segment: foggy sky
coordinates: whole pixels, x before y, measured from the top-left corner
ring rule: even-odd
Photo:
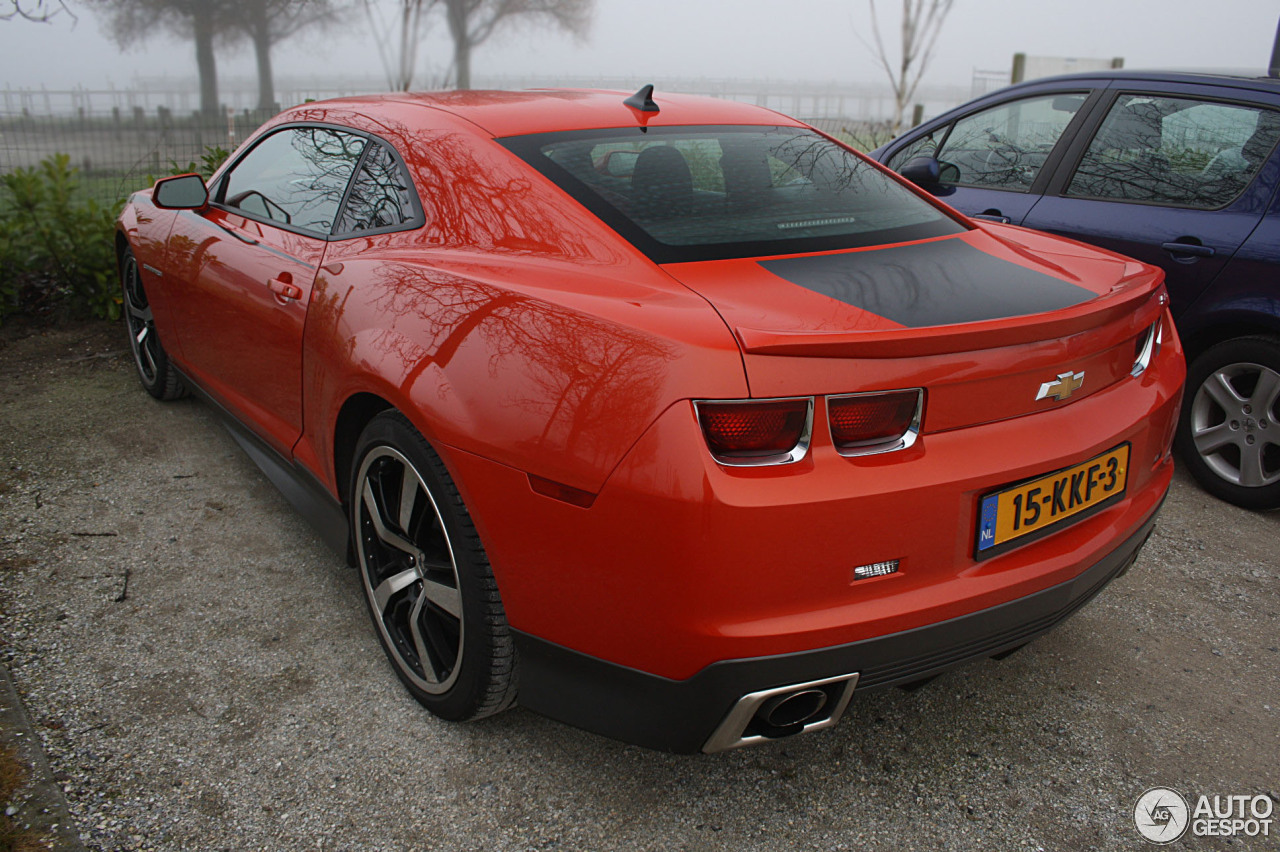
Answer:
[[[589,36],[580,41],[546,30],[523,29],[498,35],[474,52],[473,74],[630,76],[639,84],[652,77],[695,77],[852,82],[881,80],[882,74],[859,36],[871,41],[866,0],[600,0]],[[1084,58],[1124,57],[1126,67],[1222,67],[1265,70],[1275,34],[1280,5],[1262,0],[1160,0],[956,0],[924,82],[967,85],[975,71],[1008,69],[1013,53]],[[77,24],[65,19],[45,26],[21,21],[0,22],[0,86],[95,89],[128,86],[136,77],[194,78],[193,47],[160,34],[123,56],[101,33],[97,19],[83,11]],[[343,74],[382,78],[383,70],[364,18],[358,16],[336,33],[303,36],[280,45],[274,57],[277,77]],[[424,44],[420,69],[441,74],[450,52],[443,26],[438,25]],[[252,55],[244,49],[219,53],[219,78],[253,78]],[[882,16],[893,23],[899,3],[881,0]]]

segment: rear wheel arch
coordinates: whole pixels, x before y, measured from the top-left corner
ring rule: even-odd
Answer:
[[[376,394],[363,392],[354,394],[343,403],[335,422],[333,437],[333,457],[335,482],[342,504],[346,506],[350,497],[348,493],[357,442],[364,429],[379,413],[396,408],[391,402]]]
[[[352,393],[343,401],[333,422],[331,454],[335,487],[341,504],[345,509],[350,499],[349,489],[351,477],[357,463],[357,446],[362,433],[369,423],[385,412],[394,412],[409,422],[432,448],[443,457],[447,455],[447,445],[443,446],[436,429],[439,414],[401,397],[393,387],[381,384],[377,378],[371,378],[363,390]]]
[[[1269,323],[1264,313],[1260,315],[1254,311],[1243,313],[1234,310],[1231,315],[1212,317],[1209,321],[1200,323],[1184,330],[1183,326],[1175,317],[1175,322],[1183,347],[1188,365],[1211,347],[1229,340],[1246,337],[1259,336],[1280,337],[1280,313]],[[1275,308],[1280,312],[1280,303]]]

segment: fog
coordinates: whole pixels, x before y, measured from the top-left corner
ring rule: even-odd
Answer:
[[[866,0],[793,0],[789,3],[740,0],[599,0],[589,36],[580,40],[544,29],[510,29],[476,49],[472,69],[479,82],[491,74],[516,75],[553,82],[558,77],[628,77],[638,85],[652,78],[726,78],[826,82],[875,81],[883,77],[863,39],[871,41]],[[1163,0],[1159,3],[1106,0],[956,0],[925,78],[927,84],[968,84],[976,70],[1008,70],[1013,53],[1084,58],[1123,57],[1126,67],[1221,67],[1265,69],[1276,30],[1278,6],[1259,0]],[[0,22],[0,85],[57,89],[127,87],[139,80],[164,77],[176,83],[196,76],[192,47],[159,31],[138,49],[122,54],[101,34],[98,20],[83,10],[77,22],[65,17],[45,25],[19,21]],[[334,32],[306,34],[281,45],[274,54],[277,78],[341,75],[378,80],[384,75],[365,17],[358,15]],[[421,88],[440,78],[448,64],[449,49],[443,25],[436,25],[420,52]],[[248,50],[222,51],[218,55],[220,80],[251,79],[255,70]],[[881,2],[886,26],[895,26],[898,3]]]

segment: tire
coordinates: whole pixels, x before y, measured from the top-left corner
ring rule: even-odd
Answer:
[[[514,648],[495,579],[471,518],[439,455],[399,412],[383,412],[368,424],[357,443],[348,510],[357,566],[376,633],[391,664],[409,692],[432,713],[447,720],[459,721],[490,716],[514,704],[516,693],[516,664]],[[406,495],[410,496],[408,510],[402,510]]]
[[[160,400],[173,400],[185,396],[187,392],[180,376],[172,365],[160,342],[153,315],[132,249],[126,249],[120,260],[120,271],[124,316],[135,366],[142,386],[153,397]]]
[[[1176,442],[1180,455],[1197,481],[1213,495],[1249,510],[1272,510],[1280,505],[1280,339],[1253,335],[1215,344],[1194,360],[1190,368]]]

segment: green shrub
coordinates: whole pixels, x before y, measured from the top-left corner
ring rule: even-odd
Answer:
[[[166,176],[174,176],[194,173],[199,174],[207,181],[230,155],[230,150],[218,145],[210,145],[205,147],[204,153],[201,155],[200,162],[189,161],[185,166],[173,160],[168,161],[169,171]],[[158,178],[155,174],[147,174],[146,179],[148,187],[153,185]]]
[[[208,145],[202,155],[199,172],[207,181],[212,175],[228,158],[231,152],[227,149],[219,145]]]
[[[124,202],[123,198],[107,208],[84,192],[77,169],[71,168],[68,154],[54,154],[33,168],[20,168],[0,177],[0,321],[12,314],[91,316],[115,320],[121,315],[121,304],[114,249],[114,221]],[[199,163],[171,164],[171,174],[199,173],[207,179],[231,153],[217,145],[206,147]]]
[[[115,319],[120,315],[120,300],[116,280],[112,225],[122,202],[107,208],[79,193],[77,170],[70,167],[67,154],[54,154],[33,168],[21,168],[0,177],[0,319],[15,312],[47,314],[61,313]]]

